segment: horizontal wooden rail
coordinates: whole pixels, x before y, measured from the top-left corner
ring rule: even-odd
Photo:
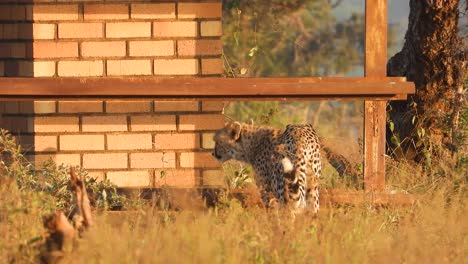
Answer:
[[[339,77],[295,78],[169,78],[147,77],[102,77],[64,78],[0,78],[0,100],[29,99],[92,98],[131,98],[146,97],[191,99],[195,98],[208,99],[274,99],[361,99],[383,100],[398,100],[405,99],[408,94],[414,93],[414,84],[402,78],[343,78]]]
[[[118,188],[118,191],[122,194],[135,197],[138,196],[143,199],[150,199],[157,202],[158,198],[178,197],[175,199],[166,200],[167,205],[173,206],[173,208],[185,209],[189,209],[201,208],[205,205],[214,206],[219,203],[220,194],[225,189],[219,188],[168,188],[163,189],[159,188]],[[362,191],[331,189],[322,189],[320,196],[320,202],[322,207],[326,207],[336,205],[353,205],[357,206],[362,205],[385,206],[410,206],[417,202],[420,197],[418,195],[403,193],[387,193],[383,191]],[[261,198],[257,190],[253,189],[237,189],[229,191],[229,197],[238,199],[244,206],[262,206]]]

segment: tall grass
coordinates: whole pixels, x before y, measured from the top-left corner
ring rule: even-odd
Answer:
[[[17,145],[12,135],[0,128],[0,263],[9,262],[13,263],[36,262],[47,234],[43,228],[42,217],[48,215],[56,210],[62,210],[67,214],[73,210],[72,194],[68,185],[69,181],[69,168],[62,165],[58,166],[50,161],[45,162],[41,171],[36,171],[22,153],[21,146]],[[84,170],[79,170],[78,174],[85,178],[91,203],[96,209],[103,210],[110,208],[120,208],[134,205],[131,201],[117,194],[116,186],[107,181],[98,181],[88,176]]]
[[[243,209],[235,202],[231,202],[230,207],[222,211],[211,210],[202,212],[191,212],[171,213],[146,210],[124,217],[105,213],[98,216],[96,228],[90,231],[81,242],[79,248],[66,259],[73,263],[274,263],[466,263],[468,222],[466,218],[466,197],[457,197],[457,201],[447,204],[444,192],[438,190],[427,200],[410,208],[374,208],[370,207],[330,208],[320,213],[319,217],[315,219],[309,214],[300,215],[294,221],[286,211],[269,212],[256,208]]]
[[[156,211],[146,208],[138,212],[121,215],[106,212],[97,215],[95,227],[88,231],[75,250],[66,256],[64,263],[266,263],[466,263],[468,222],[466,218],[467,212],[465,205],[466,199],[447,204],[443,192],[438,192],[430,199],[410,208],[374,208],[368,207],[332,208],[322,211],[317,219],[306,213],[292,220],[287,212],[269,212],[256,208],[243,208],[235,202],[231,202],[230,207],[222,211],[185,212],[175,213]],[[40,224],[36,219],[41,215],[40,211],[32,210],[27,213],[13,217],[10,224],[1,223],[0,227],[2,231],[1,248],[9,253],[16,252],[13,256],[18,263],[34,261],[34,254],[38,253],[38,248],[25,246],[29,239],[40,233]],[[22,243],[17,243],[13,239],[20,239]],[[18,250],[17,245],[26,250]]]
[[[329,207],[322,210],[316,218],[309,212],[292,219],[290,213],[285,211],[268,211],[255,207],[244,208],[235,200],[223,200],[223,205],[217,208],[177,212],[158,209],[144,204],[136,211],[121,213],[102,211],[95,211],[95,226],[86,232],[72,252],[65,254],[64,263],[276,263],[465,263],[468,250],[468,233],[466,184],[467,180],[466,168],[461,166],[445,173],[445,177],[427,177],[422,170],[411,164],[399,163],[389,163],[389,187],[420,194],[419,202],[410,207],[383,207],[377,208],[367,205],[348,207]],[[21,157],[20,152],[9,136],[0,137],[0,151],[2,155],[0,170],[0,262],[11,263],[37,263],[45,236],[45,231],[42,226],[42,216],[60,207],[56,198],[42,189],[26,184],[36,181],[45,175],[62,175],[57,168],[38,176]]]

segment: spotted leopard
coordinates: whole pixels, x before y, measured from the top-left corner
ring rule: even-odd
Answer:
[[[310,189],[313,202],[313,210],[316,214],[319,209],[319,181],[321,174],[321,157],[319,140],[314,129],[311,125],[288,125],[284,131],[274,128],[236,122],[229,122],[215,133],[214,137],[215,145],[213,155],[218,161],[223,162],[232,159],[248,163],[252,165],[255,171],[255,181],[260,190],[263,202],[267,207],[276,202],[285,205],[291,206],[294,211],[301,211],[308,206],[307,193]]]

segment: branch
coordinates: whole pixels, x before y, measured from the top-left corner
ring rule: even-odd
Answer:
[[[46,263],[56,263],[64,257],[64,253],[69,252],[73,249],[74,243],[83,230],[93,225],[90,202],[86,191],[85,180],[75,174],[75,170],[72,166],[70,169],[70,184],[73,194],[73,200],[74,208],[71,214],[73,225],[62,211],[56,211],[51,215],[43,217],[43,222],[48,234],[46,241],[46,251],[41,254],[42,260]]]
[[[86,228],[93,225],[93,221],[92,219],[90,202],[88,196],[85,185],[85,179],[81,179],[81,177],[77,176],[74,168],[72,166],[70,169],[70,174],[71,178],[70,182],[72,189],[75,193],[74,198],[75,208],[73,217],[75,224],[80,229],[82,224]],[[76,224],[75,219],[78,219],[78,221]]]

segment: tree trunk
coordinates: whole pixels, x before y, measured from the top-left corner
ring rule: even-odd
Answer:
[[[455,150],[457,145],[458,121],[459,112],[463,101],[463,81],[465,52],[462,41],[458,34],[459,0],[410,0],[409,24],[402,50],[390,59],[387,65],[387,76],[406,76],[407,80],[415,83],[416,93],[406,101],[394,101],[390,103],[390,116],[391,122],[387,136],[391,154],[413,160],[430,162],[430,157],[435,153],[448,153],[444,150]]]

